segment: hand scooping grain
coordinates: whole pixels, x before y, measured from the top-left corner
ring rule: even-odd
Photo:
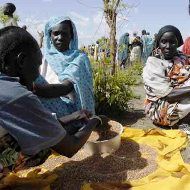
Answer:
[[[110,118],[107,117],[103,115],[101,115],[97,116],[101,119],[102,123],[102,124],[97,126],[95,130],[96,131],[101,132],[102,131],[106,131],[110,129],[111,125],[109,124]]]
[[[93,142],[98,141],[108,140],[113,138],[119,134],[120,130],[121,129],[116,126],[112,125],[112,126],[108,124],[106,125],[109,125],[109,129],[108,127],[104,128],[106,127],[99,129],[101,130],[95,131],[93,131],[90,136],[88,140],[89,141]]]

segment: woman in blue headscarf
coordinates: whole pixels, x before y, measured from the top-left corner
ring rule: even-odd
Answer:
[[[126,33],[122,35],[119,40],[118,55],[118,62],[120,66],[120,67],[124,67],[125,69],[127,59],[128,59],[129,43],[129,33]]]
[[[93,87],[92,72],[90,63],[88,57],[78,49],[78,38],[76,29],[74,23],[68,18],[58,17],[54,17],[47,22],[45,26],[44,39],[44,58],[45,60],[41,68],[41,75],[37,80],[35,84],[36,88],[36,94],[42,97],[40,99],[44,106],[52,112],[56,113],[58,117],[70,114],[78,110],[84,109],[94,113],[94,104]],[[52,96],[50,90],[43,88],[42,83],[44,86],[48,83],[58,85],[58,84],[63,85],[64,90],[61,98],[51,98],[56,96],[55,94],[61,96],[61,91],[59,88],[55,89],[55,88],[61,86],[54,86],[54,90],[51,88],[52,92],[57,92]],[[74,89],[72,93],[70,89]]]

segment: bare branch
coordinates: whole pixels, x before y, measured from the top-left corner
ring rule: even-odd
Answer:
[[[122,14],[123,12],[123,10],[129,10],[130,5],[129,7],[124,1],[125,0],[103,0],[104,6],[104,11],[105,19],[109,27],[110,31],[110,47],[111,63],[113,67],[112,68],[112,74],[114,74],[116,70],[116,53],[117,49],[116,41],[116,37],[117,27],[116,29],[117,22],[117,18],[119,15],[121,19],[126,21],[128,19]],[[121,24],[120,27],[122,26]]]
[[[117,0],[114,10],[116,10],[118,7],[121,1],[122,0]]]

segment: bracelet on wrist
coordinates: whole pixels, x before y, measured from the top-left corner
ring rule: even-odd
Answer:
[[[91,119],[98,119],[99,120],[101,125],[103,124],[102,119],[98,116],[95,115],[90,118]]]

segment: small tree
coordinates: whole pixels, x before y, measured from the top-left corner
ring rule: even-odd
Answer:
[[[121,0],[103,0],[104,5],[104,9],[105,17],[107,23],[110,29],[110,52],[112,68],[112,74],[115,74],[116,66],[116,53],[117,49],[116,36],[116,24],[117,12],[119,5],[121,2]]]
[[[131,4],[132,5],[127,4],[124,0],[103,0],[104,6],[104,10],[105,18],[110,30],[110,50],[111,58],[112,70],[112,74],[115,74],[116,70],[116,59],[117,45],[116,38],[117,26],[116,28],[117,22],[117,17],[120,17],[120,19],[124,20],[128,21],[127,20],[126,16],[128,15],[130,10],[135,7],[136,7],[135,3]]]

